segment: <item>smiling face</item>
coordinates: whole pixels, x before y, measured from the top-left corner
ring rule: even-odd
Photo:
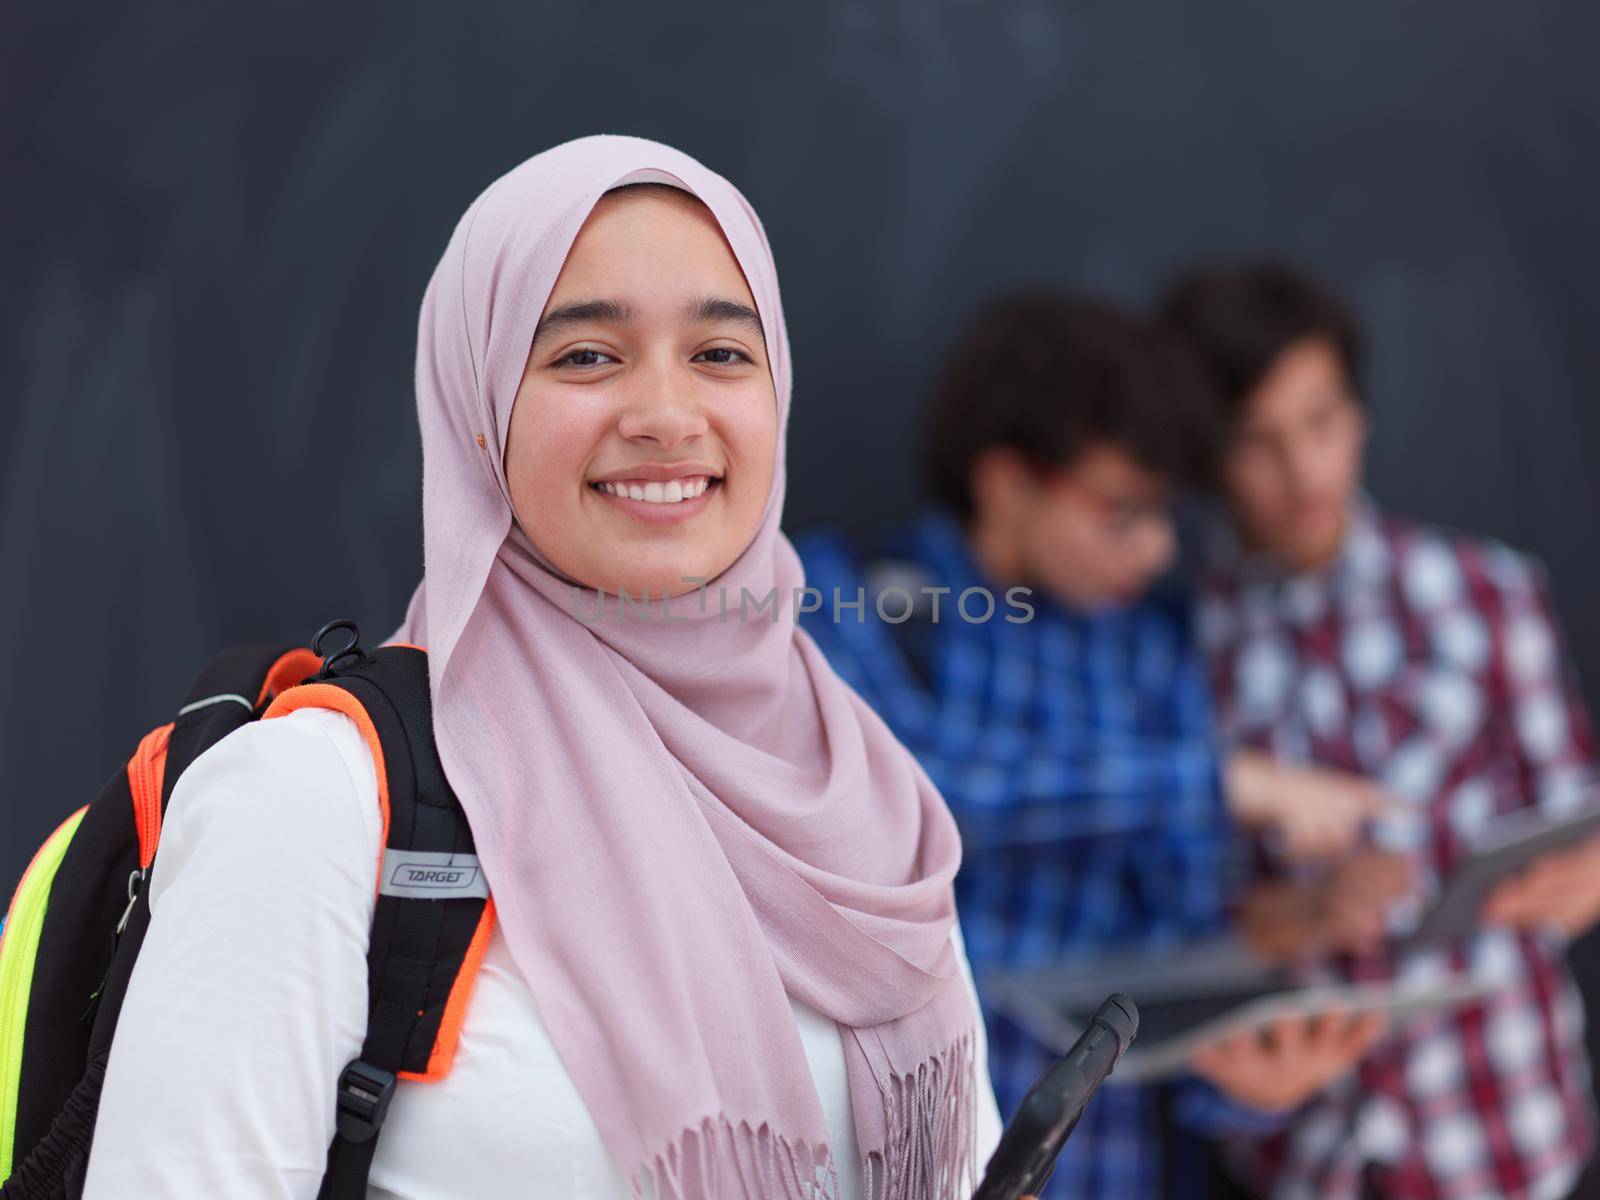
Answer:
[[[680,595],[699,586],[684,577],[716,578],[734,562],[756,534],[774,476],[778,429],[776,396],[754,298],[715,218],[701,202],[674,188],[651,186],[610,192],[598,202],[572,246],[536,331],[510,420],[505,465],[514,511],[527,536],[559,570],[588,586],[610,592]]]

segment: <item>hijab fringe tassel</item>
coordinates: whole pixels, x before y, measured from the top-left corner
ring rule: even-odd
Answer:
[[[919,1065],[914,1075],[893,1076],[883,1094],[889,1139],[887,1146],[863,1155],[863,1194],[871,1200],[951,1200],[968,1195],[976,1183],[975,1078],[972,1035],[965,1035],[939,1054]],[[650,1194],[657,1200],[702,1200],[741,1197],[754,1200],[836,1200],[840,1195],[836,1169],[827,1147],[783,1137],[764,1124],[758,1128],[717,1115],[687,1130],[643,1168],[633,1183],[635,1196]]]

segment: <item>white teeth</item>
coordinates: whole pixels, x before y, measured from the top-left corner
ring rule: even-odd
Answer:
[[[711,481],[711,477],[694,477],[688,479],[672,480],[665,483],[655,482],[638,483],[618,482],[601,482],[597,485],[608,494],[654,503],[676,503],[696,498],[707,490]]]

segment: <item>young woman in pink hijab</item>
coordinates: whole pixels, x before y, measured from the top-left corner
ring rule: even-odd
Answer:
[[[941,798],[915,760],[835,673],[793,619],[803,569],[780,529],[792,371],[774,264],[759,219],[733,185],[673,148],[633,138],[592,136],[532,157],[489,186],[463,215],[426,291],[419,330],[417,391],[424,455],[425,575],[393,640],[427,647],[438,752],[472,827],[499,916],[447,1077],[399,1087],[375,1155],[372,1197],[754,1197],[937,1200],[966,1196],[999,1135],[979,1018],[952,905],[959,839]],[[349,716],[310,707],[237,730],[196,761],[174,789],[150,886],[153,918],[119,1022],[89,1168],[90,1196],[315,1197],[334,1127],[335,1082],[366,1030],[366,950],[380,832],[373,759]],[[653,601],[619,608],[618,592]]]

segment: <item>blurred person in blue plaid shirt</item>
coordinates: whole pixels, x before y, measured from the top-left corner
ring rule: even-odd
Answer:
[[[1247,820],[1276,825],[1291,845],[1317,846],[1345,835],[1325,814],[1361,806],[1331,773],[1293,775],[1262,761],[1222,767],[1203,675],[1182,596],[1150,592],[1175,555],[1169,496],[1205,458],[1203,382],[1166,334],[1104,303],[1039,294],[1007,298],[983,315],[949,367],[931,421],[925,461],[937,504],[866,552],[826,531],[796,537],[810,585],[828,599],[801,619],[833,664],[916,754],[944,795],[964,832],[964,863],[955,885],[970,959],[980,979],[986,970],[1043,967],[1106,952],[1177,944],[1217,933],[1229,919],[1224,877],[1231,835],[1223,779]],[[1124,1199],[1204,1193],[1206,1164],[1162,1145],[1164,1122],[1200,1135],[1273,1130],[1288,1111],[1353,1065],[1378,1031],[1371,1019],[1290,1023],[1207,1050],[1192,1076],[1166,1090],[1112,1084],[1099,1092],[1063,1153],[1045,1196]],[[1009,1117],[1053,1053],[1000,1013],[988,1008],[991,1071],[1002,1112]]]

